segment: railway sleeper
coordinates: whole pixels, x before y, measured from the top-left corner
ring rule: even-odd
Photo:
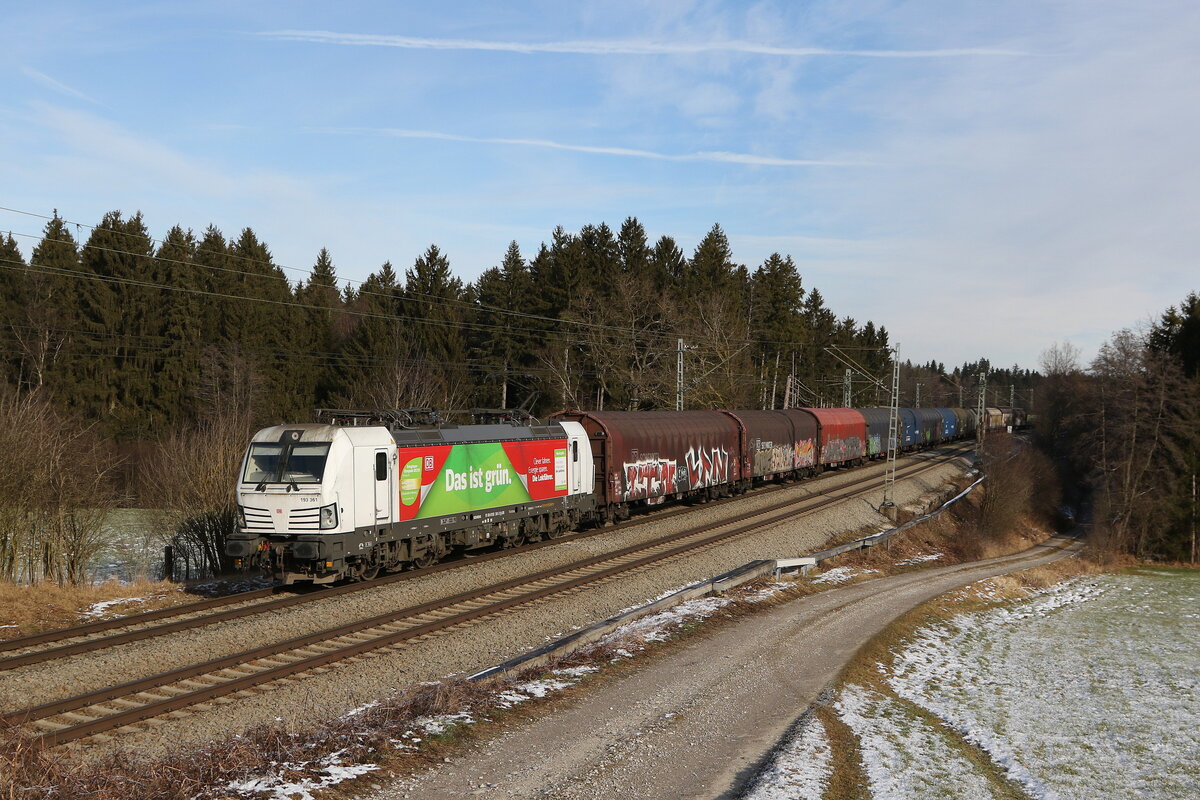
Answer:
[[[56,722],[49,719],[42,719],[31,722],[30,725],[37,729],[52,733],[73,727],[71,724]]]

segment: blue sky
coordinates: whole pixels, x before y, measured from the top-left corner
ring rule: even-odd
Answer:
[[[715,221],[728,232],[738,261],[754,267],[775,250],[794,256],[808,287],[818,286],[837,313],[886,325],[908,358],[956,363],[980,356],[1035,367],[1039,353],[1053,341],[1070,340],[1089,356],[1113,330],[1146,320],[1200,286],[1196,257],[1200,240],[1200,5],[1192,1],[824,2],[399,3],[394,2],[8,3],[3,14],[6,45],[0,60],[0,206],[93,224],[107,210],[142,211],[156,237],[176,222],[200,231],[211,222],[231,235],[247,224],[269,243],[279,264],[304,269],[328,246],[341,277],[361,280],[387,259],[403,269],[431,242],[440,245],[465,280],[497,262],[511,239],[529,256],[553,229],[638,216],[653,237],[670,233],[689,252]],[[13,230],[27,256],[43,223],[34,217],[0,211],[0,230]]]

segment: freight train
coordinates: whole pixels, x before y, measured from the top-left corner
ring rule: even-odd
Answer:
[[[672,500],[705,501],[744,492],[758,481],[799,478],[887,455],[890,409],[791,408],[782,410],[608,411],[562,411],[545,421],[510,419],[483,424],[413,424],[353,413],[333,414],[328,422],[273,426],[255,433],[243,459],[237,485],[237,532],[228,538],[225,551],[237,568],[263,570],[283,584],[370,580],[383,571],[425,567],[451,554],[553,538],[585,525],[601,525],[628,518],[633,511]],[[976,434],[976,413],[962,408],[899,408],[897,448],[906,451]]]

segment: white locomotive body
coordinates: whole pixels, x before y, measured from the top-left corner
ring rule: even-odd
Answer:
[[[430,564],[452,551],[464,551],[497,544],[510,546],[573,529],[594,508],[592,456],[587,436],[577,422],[554,422],[544,425],[503,424],[409,428],[315,424],[279,425],[259,431],[253,438],[244,457],[238,483],[238,532],[227,541],[226,552],[241,568],[265,568],[281,583],[327,583],[346,578],[370,579],[382,571]]]

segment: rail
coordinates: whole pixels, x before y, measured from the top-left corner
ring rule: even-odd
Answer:
[[[569,593],[628,572],[823,508],[874,489],[851,487],[874,482],[874,477],[864,477],[832,492],[753,511],[714,526],[706,525],[676,534],[396,612],[389,613],[244,652],[5,714],[2,720],[11,725],[28,725],[38,729],[37,738],[49,747],[129,725],[247,689],[260,689],[268,684],[381,648],[389,648],[554,595]],[[951,460],[954,456],[910,465],[907,474],[918,474]]]
[[[784,570],[799,568],[804,572],[819,563],[850,551],[880,544],[908,529],[933,519],[964,498],[985,480],[987,476],[981,476],[961,492],[931,512],[879,533],[800,557],[762,560],[756,560],[717,576],[697,582],[658,600],[624,612],[537,649],[471,675],[468,680],[478,682],[543,664],[557,657],[599,640],[621,627],[642,618],[666,610],[689,600],[721,593],[771,574],[777,575]]]

